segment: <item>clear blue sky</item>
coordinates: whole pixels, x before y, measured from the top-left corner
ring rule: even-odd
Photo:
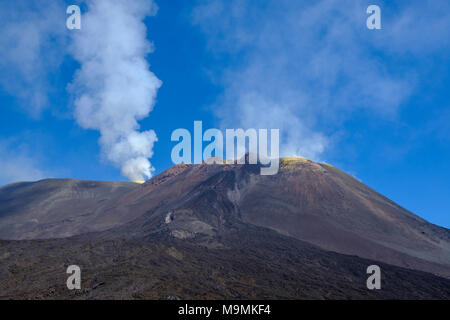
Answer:
[[[155,51],[145,56],[154,75],[162,81],[149,116],[139,121],[140,130],[154,130],[158,137],[150,160],[157,174],[171,166],[171,132],[178,128],[192,129],[194,120],[202,120],[205,128],[264,127],[281,128],[286,154],[300,154],[335,165],[420,216],[438,225],[450,228],[450,5],[448,1],[374,1],[252,1],[236,0],[190,1],[156,1],[159,8],[156,15],[145,18],[146,40],[152,42]],[[83,33],[83,29],[70,31],[65,28],[67,4],[81,4],[83,16],[89,9],[89,1],[46,1],[11,1],[0,6],[0,165],[0,184],[46,177],[64,177],[99,180],[125,180],[119,168],[103,156],[99,144],[100,131],[83,128],[74,116],[76,95],[68,88],[82,64],[70,51],[73,32]],[[366,8],[370,3],[381,6],[382,30],[366,29]],[[142,0],[144,7],[150,1]]]

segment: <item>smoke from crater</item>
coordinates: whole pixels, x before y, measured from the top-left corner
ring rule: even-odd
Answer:
[[[98,130],[101,135],[99,142],[104,158],[121,168],[122,174],[132,180],[145,180],[151,177],[154,170],[149,160],[153,154],[153,145],[158,140],[154,130],[139,131],[140,127],[138,121],[147,117],[153,108],[158,90],[162,83],[150,70],[146,57],[152,50],[152,45],[146,38],[146,28],[143,19],[156,13],[157,7],[151,0],[89,0],[87,4],[87,12],[83,12],[81,30],[73,30],[73,42],[70,50],[72,55],[81,65],[69,87],[74,96],[75,117],[80,126],[86,129]]]

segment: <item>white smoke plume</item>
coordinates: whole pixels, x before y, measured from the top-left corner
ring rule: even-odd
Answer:
[[[149,69],[146,55],[152,51],[152,45],[146,38],[146,28],[143,19],[156,13],[157,7],[151,0],[88,0],[87,5],[88,11],[83,13],[81,29],[73,32],[74,36],[71,53],[81,65],[69,89],[75,94],[75,118],[83,128],[98,130],[101,136],[99,141],[104,157],[121,168],[122,174],[132,180],[145,180],[151,177],[154,170],[149,160],[153,154],[153,145],[158,140],[154,130],[140,132],[138,121],[148,116],[154,106],[157,92],[162,83]]]

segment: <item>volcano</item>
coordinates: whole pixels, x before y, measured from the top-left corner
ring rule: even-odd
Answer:
[[[0,296],[11,298],[147,298],[164,299],[169,297],[190,298],[290,298],[339,299],[363,298],[382,299],[450,298],[450,230],[431,224],[410,212],[333,166],[314,162],[303,158],[281,158],[279,174],[271,176],[260,175],[260,165],[222,165],[218,164],[176,165],[143,184],[62,180],[48,180],[32,183],[19,183],[0,188],[0,240],[0,275],[8,284],[0,283]],[[76,294],[65,288],[65,266],[77,263],[83,270],[85,288]],[[374,263],[381,267],[383,283],[382,290],[368,290],[366,286],[366,268]],[[40,276],[29,277],[25,275],[31,271]]]

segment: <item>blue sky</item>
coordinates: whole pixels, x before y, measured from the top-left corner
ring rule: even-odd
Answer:
[[[141,98],[134,92],[130,104],[149,106],[148,117],[139,117],[139,132],[152,130],[157,134],[150,160],[156,174],[171,166],[170,152],[175,143],[170,141],[171,132],[178,128],[193,129],[193,120],[202,120],[204,128],[270,127],[281,128],[283,154],[297,154],[335,165],[415,213],[436,224],[449,227],[450,164],[450,4],[446,1],[354,1],[247,1],[243,0],[181,1],[157,1],[157,13],[149,0],[140,0],[130,9],[122,7],[123,0],[115,0],[95,14],[92,1],[21,1],[2,4],[0,15],[0,163],[0,184],[21,180],[32,180],[48,177],[63,177],[100,180],[127,180],[121,173],[120,164],[128,159],[114,156],[118,141],[99,143],[100,133],[113,135],[100,119],[93,123],[82,117],[83,105],[75,101],[83,96],[97,97],[99,93],[90,84],[88,68],[92,51],[101,50],[111,42],[121,51],[120,43],[126,42],[125,54],[145,59],[149,65],[138,71],[155,95]],[[82,9],[82,29],[70,31],[65,28],[65,10],[68,4],[79,4]],[[367,15],[365,10],[369,4],[380,5],[382,12],[382,30],[368,30],[365,25]],[[97,76],[110,75],[122,69],[120,64],[98,70]],[[125,86],[122,98],[126,99],[134,86]],[[95,22],[115,15],[116,22]]]

